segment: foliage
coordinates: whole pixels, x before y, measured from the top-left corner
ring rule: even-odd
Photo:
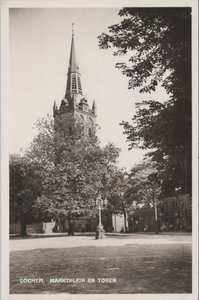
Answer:
[[[158,170],[155,164],[149,160],[146,160],[132,168],[131,171],[129,175],[129,180],[131,183],[131,187],[130,192],[136,203],[137,204],[141,203],[145,205],[145,207],[154,207],[158,200],[161,194],[161,175]]]
[[[132,125],[127,122],[122,122],[125,131],[124,132],[127,136],[127,140],[129,143],[129,149],[133,148],[150,149],[152,150],[146,155],[151,157],[153,161],[158,163],[159,170],[165,170],[162,178],[163,182],[163,195],[172,195],[177,187],[181,187],[181,192],[186,193],[191,191],[191,135],[187,131],[186,123],[180,117],[176,118],[176,107],[171,105],[168,103],[162,103],[151,101],[144,101],[141,103],[137,104],[137,111],[132,120]]]
[[[133,200],[131,193],[132,186],[130,181],[129,180],[128,174],[121,169],[115,169],[109,182],[109,191],[108,198],[109,208],[113,213],[118,214],[123,214],[124,216],[124,228],[127,233],[127,213],[133,209]]]
[[[130,171],[130,173],[127,173],[120,169],[116,169],[110,181],[109,186],[110,193],[109,194],[109,203],[111,206],[113,212],[118,213],[123,213],[125,207],[125,212],[130,211],[136,208],[138,204],[144,204],[148,207],[154,206],[154,202],[161,196],[162,175],[163,171],[159,172],[157,164],[149,159],[145,159],[140,163],[134,166]]]
[[[9,173],[10,185],[10,220],[14,222],[19,221],[23,224],[21,234],[26,234],[26,230],[25,226],[30,223],[36,220],[36,217],[34,213],[34,205],[37,198],[41,192],[41,184],[39,174],[36,168],[31,165],[31,164],[26,158],[19,155],[10,155],[10,162],[9,160],[10,168]]]
[[[190,41],[191,37],[190,33],[191,27],[191,13],[190,8],[125,8],[119,11],[120,17],[124,17],[120,24],[109,26],[110,35],[103,33],[99,38],[99,46],[102,48],[108,48],[112,46],[117,49],[113,54],[120,55],[127,53],[128,50],[132,51],[129,60],[129,66],[125,63],[118,63],[116,66],[122,70],[123,74],[130,77],[129,84],[129,88],[141,87],[141,92],[147,92],[155,90],[158,82],[161,82],[168,92],[174,94],[177,90],[183,93],[185,86],[176,85],[175,82],[186,83],[187,88],[190,83],[191,61],[191,46]],[[165,74],[169,69],[170,73],[164,78]]]
[[[158,214],[157,207],[159,203],[159,199],[161,198],[162,188],[162,179],[161,173],[157,168],[157,164],[148,159],[139,164],[132,168],[131,172],[129,176],[129,180],[131,183],[131,187],[130,192],[132,196],[136,202],[138,209],[141,202],[143,204],[142,208],[153,208],[154,212],[155,222],[155,231],[157,234],[159,230],[158,219]]]
[[[141,93],[155,91],[159,83],[166,89],[168,96],[167,102],[157,101],[147,101],[137,104],[137,111],[132,120],[132,124],[125,122],[120,123],[124,126],[124,132],[130,145],[130,149],[135,147],[152,150],[149,154],[153,160],[159,163],[160,167],[165,166],[165,174],[163,182],[163,190],[165,195],[173,194],[176,187],[180,187],[182,192],[191,192],[191,12],[190,8],[179,8],[123,8],[119,13],[123,20],[118,24],[109,26],[109,34],[103,33],[99,38],[99,47],[105,49],[110,47],[117,48],[113,55],[123,55],[127,53],[130,57],[127,63],[119,63],[115,66],[120,69],[129,79],[129,88],[139,88]]]
[[[43,188],[42,195],[37,200],[36,206],[39,213],[45,218],[66,219],[72,219],[84,215],[96,214],[95,206],[95,202],[98,194],[102,194],[105,198],[106,190],[106,185],[120,150],[110,143],[104,148],[100,147],[96,136],[89,137],[83,133],[84,128],[78,121],[67,115],[55,121],[55,127],[50,118],[41,120],[37,124],[39,132],[35,138],[27,154],[32,163],[39,162],[41,166],[40,170],[43,178],[42,186]]]
[[[128,203],[126,202],[126,198],[125,196],[126,192],[128,189],[129,188],[128,177],[127,173],[125,172],[121,169],[115,169],[110,180],[109,181],[109,192],[108,197],[110,209],[115,213],[122,213],[127,209]]]

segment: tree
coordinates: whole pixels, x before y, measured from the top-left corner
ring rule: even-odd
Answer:
[[[107,182],[119,153],[119,149],[110,144],[103,148],[99,147],[99,142],[95,134],[89,137],[83,133],[84,129],[81,123],[69,116],[64,117],[53,124],[51,117],[41,120],[37,123],[38,133],[27,152],[27,156],[33,164],[36,163],[40,165],[40,171],[43,177],[42,188],[42,193],[36,202],[37,212],[44,218],[53,218],[57,220],[66,220],[70,221],[84,215],[91,215],[96,213],[95,203],[98,193],[105,196],[106,190]]]
[[[103,33],[99,38],[99,47],[105,49],[111,47],[117,48],[113,55],[120,55],[129,54],[128,63],[119,63],[115,65],[129,78],[129,88],[139,88],[141,93],[155,91],[159,83],[166,89],[168,95],[168,99],[164,104],[160,101],[147,101],[137,104],[137,111],[132,120],[132,124],[125,122],[120,123],[124,126],[124,131],[131,148],[135,147],[152,150],[149,154],[153,159],[162,165],[166,164],[165,173],[165,178],[163,183],[165,195],[173,194],[176,187],[181,187],[181,191],[186,193],[191,191],[191,8],[125,8],[119,11],[119,15],[123,18],[121,22],[109,27],[109,34]]]
[[[37,172],[36,168],[32,166],[28,160],[24,157],[19,155],[11,155],[9,163],[10,165],[10,221],[16,222],[20,220],[21,230],[21,235],[23,236],[27,234],[26,229],[26,225],[31,223],[37,219],[34,212],[34,205],[37,198],[41,192],[41,188],[40,179]]]
[[[138,204],[143,204],[148,208],[152,207],[154,210],[155,228],[157,234],[159,229],[158,226],[158,215],[157,210],[158,202],[161,196],[162,188],[162,178],[163,170],[160,172],[157,167],[157,164],[149,159],[145,160],[138,164],[131,169],[130,173],[127,173],[122,170],[116,169],[109,183],[109,194],[108,198],[109,204],[109,208],[112,212],[117,213],[122,213],[124,216],[124,229],[127,233],[127,216],[128,212],[133,211]]]
[[[129,175],[129,179],[131,183],[131,190],[130,188],[131,195],[137,203],[144,203],[146,207],[153,207],[154,211],[155,222],[156,228],[156,232],[157,234],[159,229],[158,222],[158,216],[157,209],[158,201],[161,195],[161,183],[162,185],[161,175],[158,170],[155,164],[149,160],[146,160],[132,168],[130,173]]]
[[[122,170],[118,169],[116,169],[112,175],[112,176],[109,182],[109,196],[108,194],[109,208],[113,213],[118,214],[122,213],[124,216],[124,229],[126,233],[128,230],[127,219],[127,215],[131,208],[132,210],[133,200],[131,193],[129,192],[131,188],[131,183],[130,185],[128,174]]]
[[[164,174],[162,174],[162,178],[163,182],[162,187],[162,192],[164,196],[169,196],[174,194],[176,188],[180,188],[182,193],[186,193],[191,191],[191,147],[190,143],[191,135],[188,141],[188,133],[187,135],[187,140],[185,145],[184,138],[184,132],[186,136],[186,125],[183,125],[183,121],[179,124],[179,118],[176,118],[176,108],[168,103],[162,103],[151,101],[144,101],[141,103],[137,104],[137,111],[132,120],[132,125],[127,122],[122,122],[125,131],[124,132],[127,136],[127,140],[129,143],[129,149],[135,148],[148,149],[152,150],[146,154],[149,158],[150,156],[155,163],[156,161],[159,171],[164,170]]]
[[[122,70],[123,74],[130,77],[129,84],[129,88],[139,87],[141,92],[149,92],[155,90],[159,81],[165,87],[168,93],[172,93],[173,98],[180,96],[181,101],[186,100],[190,103],[190,90],[191,84],[190,80],[191,72],[191,8],[125,8],[119,11],[119,16],[124,17],[120,24],[109,26],[110,35],[103,33],[99,38],[99,47],[105,49],[112,46],[117,49],[113,55],[122,55],[131,50],[128,66],[126,63],[119,63],[115,66]],[[171,71],[167,74],[164,74],[168,71]]]

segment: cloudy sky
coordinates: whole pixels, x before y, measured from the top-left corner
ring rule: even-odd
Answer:
[[[97,38],[102,32],[107,32],[107,27],[120,21],[118,14],[119,8],[20,8],[10,10],[10,31],[9,35],[10,55],[9,63],[10,79],[9,85],[10,95],[8,103],[9,109],[8,123],[7,127],[9,136],[9,153],[19,153],[20,149],[26,149],[35,134],[34,123],[40,117],[45,117],[48,113],[52,115],[52,110],[54,99],[59,104],[65,93],[66,82],[71,40],[71,23],[75,22],[75,40],[77,57],[80,69],[83,93],[87,97],[89,104],[95,99],[97,107],[97,122],[101,128],[98,134],[103,146],[110,141],[122,150],[119,161],[120,167],[124,167],[128,170],[142,158],[143,151],[137,150],[128,151],[128,145],[122,132],[123,128],[119,124],[122,120],[130,121],[135,111],[135,102],[150,99],[162,100],[167,98],[165,91],[160,87],[156,93],[147,95],[140,95],[138,91],[128,90],[128,79],[115,68],[116,62],[122,61],[124,57],[114,57],[111,50],[99,50]]]

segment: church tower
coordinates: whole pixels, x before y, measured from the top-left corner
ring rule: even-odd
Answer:
[[[93,103],[92,108],[89,107],[88,102],[82,91],[81,80],[81,76],[77,60],[75,48],[74,33],[74,27],[72,29],[72,37],[70,54],[68,70],[67,77],[65,97],[62,100],[58,109],[57,105],[55,101],[53,108],[53,113],[54,119],[58,118],[62,115],[72,114],[74,116],[74,120],[79,119],[84,125],[84,130],[86,135],[91,136],[95,129],[96,109],[96,105],[94,100]]]

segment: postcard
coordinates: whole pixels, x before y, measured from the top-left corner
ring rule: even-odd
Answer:
[[[198,293],[198,157],[198,96],[197,92],[198,76],[197,70],[198,40],[198,3],[194,1],[97,1],[63,1],[34,1],[4,0],[2,4],[2,77],[1,110],[2,198],[1,205],[2,221],[1,225],[2,265],[1,273],[2,299],[119,299],[121,295],[125,299],[198,299]]]

